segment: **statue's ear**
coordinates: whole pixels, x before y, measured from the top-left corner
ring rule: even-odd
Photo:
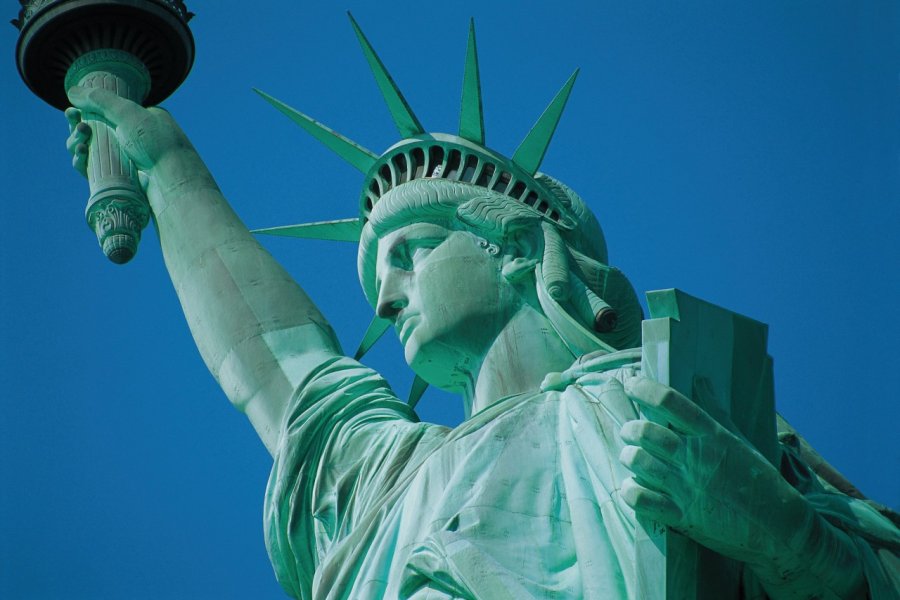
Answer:
[[[529,226],[518,227],[511,231],[507,230],[503,244],[503,249],[506,254],[516,257],[527,258],[538,258],[542,256],[544,239],[540,227],[534,227],[532,223],[528,223]]]
[[[504,260],[502,270],[502,274],[509,282],[514,283],[534,272],[535,267],[539,261],[538,258],[541,254],[540,241],[533,228],[523,228],[508,236],[504,244]]]

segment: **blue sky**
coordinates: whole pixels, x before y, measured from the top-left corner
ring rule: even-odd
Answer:
[[[607,237],[611,260],[642,290],[676,287],[769,324],[779,410],[838,468],[871,497],[900,506],[897,430],[900,257],[900,111],[900,10],[895,2],[596,2],[592,1],[423,3],[191,1],[197,60],[188,81],[164,104],[181,122],[237,211],[251,228],[354,215],[362,177],[249,91],[257,86],[378,152],[398,139],[343,11],[352,10],[428,130],[455,132],[468,18],[477,18],[488,145],[509,155],[575,66],[583,69],[542,169],[576,189],[596,211]],[[155,232],[148,229],[136,260],[121,268],[105,261],[82,217],[88,186],[68,165],[65,118],[29,93],[14,69],[15,29],[5,26],[0,43],[9,52],[0,73],[3,124],[0,262],[0,596],[12,598],[281,598],[265,553],[261,524],[262,497],[271,460],[250,427],[216,387],[197,354],[164,270]],[[348,351],[354,350],[371,314],[356,283],[353,245],[274,239],[262,240],[323,308]],[[367,361],[383,371],[401,395],[412,380],[394,339],[382,341]],[[453,397],[429,392],[420,406],[422,419],[454,424],[462,414]]]

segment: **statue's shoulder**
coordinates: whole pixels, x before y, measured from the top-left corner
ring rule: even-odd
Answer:
[[[639,374],[641,363],[641,348],[634,348],[611,353],[600,351],[586,354],[576,358],[572,365],[564,371],[548,374],[541,383],[541,391],[561,391],[571,386],[577,386],[588,389],[603,385],[615,380],[622,383],[629,378]]]

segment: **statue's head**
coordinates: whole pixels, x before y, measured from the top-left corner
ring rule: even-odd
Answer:
[[[428,382],[441,384],[439,373],[428,373],[430,364],[440,365],[443,373],[468,360],[477,360],[519,310],[526,306],[543,314],[554,331],[575,356],[599,350],[611,351],[639,345],[641,310],[632,287],[619,270],[609,266],[605,241],[597,220],[585,203],[569,188],[538,170],[578,73],[572,75],[510,158],[485,147],[474,29],[470,27],[459,135],[426,133],[360,29],[350,18],[402,138],[379,156],[265,94],[261,95],[366,175],[359,203],[360,219],[342,222],[347,231],[339,233],[334,223],[327,226],[330,239],[360,237],[358,271],[365,294],[379,316],[394,322],[405,348],[407,360]],[[316,237],[300,226],[279,234]]]
[[[479,360],[515,314],[525,306],[542,312],[575,357],[591,351],[627,348],[639,345],[641,310],[631,285],[619,271],[606,265],[605,240],[593,214],[573,191],[542,173],[535,178],[552,191],[573,217],[574,227],[562,230],[531,207],[500,192],[464,182],[439,178],[415,179],[390,190],[375,203],[364,226],[360,242],[358,269],[363,290],[379,317],[393,320],[411,366],[430,383],[455,374],[445,367]],[[430,365],[441,365],[433,374]]]

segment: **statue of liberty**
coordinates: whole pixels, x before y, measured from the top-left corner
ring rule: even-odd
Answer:
[[[641,367],[641,309],[631,284],[610,262],[597,218],[573,190],[538,170],[574,82],[573,74],[510,159],[485,147],[474,31],[470,31],[459,133],[427,133],[355,22],[353,26],[403,139],[379,156],[269,96],[262,96],[365,175],[358,218],[282,228],[270,233],[359,241],[358,278],[376,314],[366,346],[392,324],[418,381],[460,394],[468,419],[455,429],[419,422],[410,404],[399,399],[379,374],[343,353],[324,315],[240,222],[186,136],[165,110],[143,107],[101,89],[71,88],[69,148],[76,168],[84,172],[92,130],[80,120],[81,110],[98,114],[114,126],[120,143],[140,171],[171,278],[201,355],[231,402],[245,414],[274,458],[265,506],[266,542],[278,579],[290,596],[309,598],[642,598],[635,536],[645,518],[662,524],[739,564],[737,598],[897,598],[899,531],[866,501],[844,496],[809,468],[787,444],[774,465],[737,430],[681,393],[647,377]]]

